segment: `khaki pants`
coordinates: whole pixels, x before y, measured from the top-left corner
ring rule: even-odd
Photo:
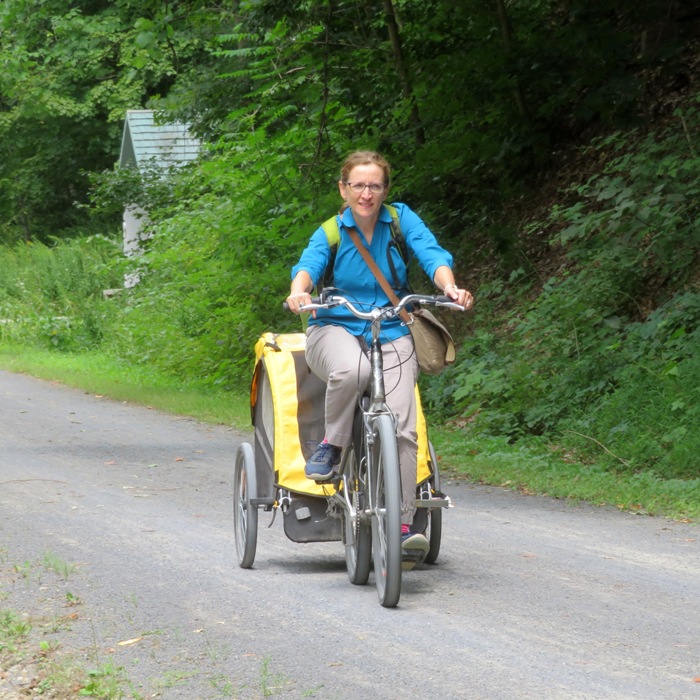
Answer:
[[[306,360],[311,370],[327,384],[325,406],[326,439],[332,444],[343,447],[350,445],[353,419],[359,396],[370,383],[370,363],[358,339],[340,326],[310,326],[307,331]],[[407,335],[382,345],[386,401],[389,408],[397,416],[398,446],[403,496],[402,523],[411,524],[413,520],[416,485],[417,455],[417,445],[415,387],[419,371],[411,336]]]

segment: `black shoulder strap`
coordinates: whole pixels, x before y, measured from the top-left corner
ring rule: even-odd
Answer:
[[[392,239],[387,249],[387,261],[391,273],[394,289],[401,290],[402,286],[399,279],[391,253],[391,248],[396,247],[407,269],[410,263],[410,254],[405,239],[401,230],[397,211],[395,207],[388,205],[387,206],[391,215],[390,227]],[[408,291],[412,292],[410,283],[407,278]]]
[[[398,217],[398,213],[395,207],[387,205],[391,216],[390,228],[392,237],[392,241],[390,245],[397,247],[397,248],[402,259],[407,266],[410,262],[410,254],[405,239],[401,230],[400,223]]]

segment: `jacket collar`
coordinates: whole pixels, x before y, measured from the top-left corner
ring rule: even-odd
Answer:
[[[348,206],[340,215],[340,221],[344,227],[358,227],[354,219],[351,209]],[[382,204],[379,214],[378,220],[384,223],[392,223],[391,215],[385,204]]]

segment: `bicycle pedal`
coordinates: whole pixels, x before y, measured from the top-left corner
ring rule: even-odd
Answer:
[[[314,483],[318,486],[324,486],[333,487],[335,490],[335,484],[332,479],[314,479]]]

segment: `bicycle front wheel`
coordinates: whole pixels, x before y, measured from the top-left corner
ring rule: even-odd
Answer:
[[[401,516],[402,496],[397,441],[393,419],[387,413],[376,417],[374,424],[375,441],[372,447],[371,472],[372,506],[372,541],[375,582],[380,602],[383,607],[395,607],[398,603],[401,590],[402,563],[401,546]]]

